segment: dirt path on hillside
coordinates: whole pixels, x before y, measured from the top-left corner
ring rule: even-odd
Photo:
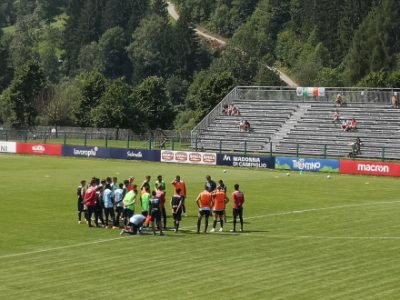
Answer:
[[[207,32],[203,29],[197,26],[196,25],[195,32],[196,34],[202,38],[208,40],[213,47],[218,48],[225,48],[227,44],[226,41],[223,40],[219,38],[214,35]],[[290,78],[289,76],[278,69],[277,68],[266,65],[265,65],[268,69],[274,71],[278,73],[281,80],[286,83],[289,87],[297,87],[298,85],[295,81]],[[179,19],[179,15],[174,4],[168,1],[167,3],[168,5],[167,9],[169,14],[174,20],[178,20]]]

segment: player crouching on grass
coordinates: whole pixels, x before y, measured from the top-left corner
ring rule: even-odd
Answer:
[[[126,229],[123,229],[120,233],[120,235],[127,233],[131,235],[135,235],[139,233],[140,233],[140,229],[142,225],[146,219],[146,217],[141,214],[134,214],[129,220],[128,226],[130,227],[130,230]]]
[[[197,205],[199,209],[198,215],[197,228],[197,233],[200,233],[201,222],[204,215],[205,217],[205,226],[204,233],[208,232],[207,231],[208,225],[208,221],[211,211],[211,207],[213,206],[213,202],[211,193],[207,190],[207,185],[205,185],[205,187],[204,191],[199,194],[196,200]]]
[[[212,194],[213,202],[214,202],[213,207],[214,218],[213,227],[210,232],[215,232],[216,226],[218,219],[219,219],[221,227],[219,231],[222,232],[224,223],[223,219],[225,212],[226,204],[230,201],[227,197],[225,192],[223,191],[221,186],[218,186],[216,192]]]

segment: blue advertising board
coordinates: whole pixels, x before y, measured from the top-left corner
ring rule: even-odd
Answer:
[[[275,166],[275,157],[255,156],[240,155],[222,154],[217,154],[217,165],[221,165],[237,167],[252,168],[268,168],[273,169]]]
[[[161,152],[160,150],[153,150],[131,149],[126,149],[110,148],[110,158],[116,159],[133,160],[152,161],[156,161],[160,162]]]
[[[339,160],[315,159],[309,158],[287,157],[277,157],[275,161],[275,169],[289,170],[298,171],[303,171],[324,172],[339,172]]]
[[[65,156],[85,157],[90,158],[94,157],[95,158],[110,158],[110,149],[108,148],[102,148],[95,146],[90,147],[86,146],[72,146],[64,145],[62,149],[62,155]]]

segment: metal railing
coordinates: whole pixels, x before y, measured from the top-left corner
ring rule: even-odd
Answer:
[[[155,149],[168,149],[177,150],[190,148],[190,134],[179,134],[179,132],[170,132],[170,134],[161,135],[153,133],[138,135],[128,131],[116,136],[114,131],[100,130],[90,130],[84,131],[77,129],[74,131],[64,131],[60,129],[56,131],[42,130],[22,130],[4,129],[0,131],[0,141],[15,141],[36,143],[53,144],[73,145],[80,146],[92,146],[122,148]]]
[[[307,157],[307,156],[319,158],[341,158],[345,157],[355,159],[379,159],[383,161],[388,160],[400,160],[400,149],[393,146],[392,147],[384,145],[380,147],[376,146],[363,145],[361,148],[361,153],[355,153],[351,145],[341,146],[329,144],[292,143],[286,143],[284,147],[280,147],[279,149],[275,149],[275,144],[269,141],[264,143],[244,140],[242,141],[235,141],[227,139],[206,138],[202,137],[192,141],[194,151],[214,151],[220,153],[233,152],[243,154],[256,154],[270,156],[284,156]]]

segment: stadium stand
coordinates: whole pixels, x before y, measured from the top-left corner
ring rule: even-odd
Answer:
[[[321,98],[298,98],[291,96],[297,92],[293,89],[290,95],[285,90],[279,98],[276,91],[271,95],[282,100],[270,100],[267,93],[260,95],[251,94],[251,99],[241,98],[237,90],[215,108],[213,117],[206,117],[202,124],[192,131],[192,146],[197,149],[217,151],[230,151],[283,154],[288,155],[305,155],[333,157],[340,157],[349,156],[352,151],[352,145],[358,136],[362,140],[361,152],[356,156],[362,158],[375,158],[396,159],[400,158],[400,110],[392,108],[390,104],[390,95],[394,91],[383,91],[387,94],[379,94],[379,91],[373,91],[374,99],[366,98],[364,93],[358,93],[365,98],[358,98],[352,94],[353,100],[343,107],[339,107],[334,104],[334,90],[329,97]],[[339,122],[333,122],[333,115],[336,110],[339,111],[341,119],[349,120],[354,117],[357,121],[357,129],[344,132],[341,128]],[[227,101],[239,108],[241,116],[228,116],[221,113],[221,108]],[[239,124],[241,119],[250,121],[252,131],[244,132],[239,130]]]

